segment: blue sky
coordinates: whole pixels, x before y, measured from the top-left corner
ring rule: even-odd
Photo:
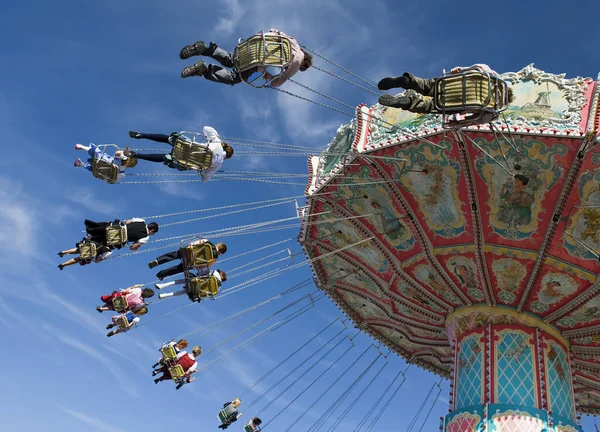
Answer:
[[[0,176],[0,334],[4,349],[0,370],[3,429],[24,431],[45,430],[152,431],[175,427],[216,430],[219,405],[244,392],[248,386],[339,314],[337,307],[323,299],[316,308],[202,375],[192,384],[176,392],[170,383],[153,384],[150,372],[162,341],[193,330],[269,298],[311,276],[306,266],[221,300],[196,305],[109,340],[104,329],[111,315],[94,312],[101,294],[154,279],[146,263],[156,255],[152,252],[58,272],[56,252],[78,241],[85,217],[98,220],[144,216],[301,195],[304,187],[246,182],[224,182],[154,185],[108,185],[73,167],[75,143],[99,142],[136,146],[127,136],[128,129],[162,133],[213,126],[224,136],[279,142],[322,149],[347,117],[273,91],[217,85],[197,78],[179,79],[180,70],[193,60],[179,61],[179,48],[198,39],[214,40],[225,48],[260,29],[280,28],[310,47],[372,81],[407,70],[430,77],[456,65],[486,62],[499,72],[515,71],[532,62],[545,71],[595,78],[599,71],[597,17],[600,7],[597,1],[548,2],[417,2],[317,0],[193,1],[149,2],[140,0],[91,2],[5,2],[0,8],[0,64],[0,123],[4,153]],[[413,367],[388,412],[375,427],[376,431],[405,430],[437,377]],[[264,210],[164,228],[158,238],[294,216],[293,203]],[[355,338],[356,347],[320,381],[269,426],[284,431],[372,341],[364,335]],[[297,75],[301,82],[353,105],[375,103],[375,97],[315,71]],[[202,345],[205,350],[267,316],[313,288],[306,288],[217,331],[189,342]],[[224,169],[306,173],[306,158],[234,157]],[[405,363],[392,355],[389,364],[369,392],[338,429],[350,430]],[[297,429],[306,429],[377,356],[372,349],[320,403]],[[296,229],[228,238],[229,256],[298,235]],[[330,364],[326,360],[299,383],[298,388],[276,401],[261,417],[267,422]],[[447,410],[447,384],[424,430],[434,430]],[[142,323],[186,304],[180,297],[154,306]],[[202,359],[206,363],[244,339],[248,334]],[[248,403],[276,380],[272,378],[244,398]],[[222,266],[224,270],[259,258],[249,255]],[[136,172],[165,172],[141,162]],[[294,240],[269,252],[290,247],[293,253],[301,251]],[[231,279],[230,287],[265,270]],[[365,385],[382,363],[377,363],[360,385]],[[285,89],[305,95],[305,91],[289,83]],[[335,359],[346,348],[343,344],[330,358]],[[323,336],[306,356],[327,339]],[[247,412],[242,419],[246,421],[255,413]]]

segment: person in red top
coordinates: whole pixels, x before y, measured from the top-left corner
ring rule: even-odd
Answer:
[[[194,380],[191,376],[197,369],[197,364],[196,357],[200,355],[202,351],[200,346],[195,346],[192,350],[192,354],[190,354],[185,351],[181,351],[177,356],[176,360],[176,364],[182,366],[185,373],[185,380],[189,383]],[[172,379],[168,366],[165,365],[160,369],[153,371],[152,375],[155,376],[159,373],[163,374],[161,377],[154,379],[155,384],[161,381],[168,380]]]
[[[128,307],[127,310],[133,310],[145,305],[145,299],[149,298],[154,296],[154,290],[147,288],[142,289],[143,285],[139,284],[120,291],[115,291],[108,295],[101,296],[101,300],[104,302],[104,306],[97,306],[96,309],[99,313],[110,310],[115,311],[114,307],[112,303],[113,299],[117,297],[125,297],[128,303]]]

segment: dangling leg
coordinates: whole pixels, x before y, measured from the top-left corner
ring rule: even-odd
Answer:
[[[178,250],[164,254],[160,256],[155,260],[151,262],[148,264],[149,268],[153,268],[157,266],[174,260],[181,259],[181,253],[179,248]]]
[[[75,254],[79,253],[77,248],[73,248],[71,249],[65,250],[58,253],[59,256],[62,257],[65,255],[71,254]]]
[[[59,264],[58,268],[61,270],[63,270],[63,268],[69,266],[79,263],[82,260],[78,257],[77,257],[64,262],[66,263]]]
[[[128,157],[135,158],[148,161],[159,163],[163,163],[166,161],[167,155],[168,154],[142,154],[129,150],[125,150],[124,154]]]
[[[182,263],[181,263],[176,266],[170,267],[166,269],[159,271],[156,275],[158,279],[162,281],[165,277],[172,276],[184,272],[184,268]]]
[[[421,94],[428,96],[433,96],[435,85],[435,78],[427,79],[418,77],[406,71],[401,77],[387,77],[378,82],[378,88],[381,90],[388,90],[394,88],[412,89]]]
[[[160,293],[158,296],[159,299],[161,299],[174,296],[180,296],[188,294],[186,293],[188,292],[184,289],[185,290],[180,290],[175,292],[167,293]]]
[[[169,140],[170,136],[171,135],[161,134],[150,134],[134,131],[129,131],[129,136],[134,139],[146,139],[162,143],[170,144],[172,145]]]
[[[184,68],[181,74],[182,79],[192,76],[201,76],[210,81],[231,85],[239,84],[243,79],[237,70],[229,70],[216,65],[206,65],[202,60],[193,65]]]
[[[178,279],[176,280],[163,283],[159,283],[155,284],[155,288],[159,290],[162,289],[175,285],[184,285],[185,283],[185,279]]]
[[[379,98],[379,103],[385,106],[404,109],[411,112],[424,114],[432,112],[434,108],[433,101],[424,99],[414,95],[409,96],[401,95],[398,96],[384,95]]]

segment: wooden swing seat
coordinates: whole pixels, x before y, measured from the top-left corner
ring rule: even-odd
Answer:
[[[291,44],[289,39],[285,36],[265,35],[261,33],[239,42],[234,51],[233,58],[235,68],[241,72],[258,67],[278,67],[282,71],[288,66],[291,59]]]
[[[191,297],[195,299],[202,298],[209,296],[214,296],[218,294],[219,288],[219,281],[215,276],[211,276],[207,278],[194,278],[186,280],[186,287],[188,292]]]
[[[128,328],[129,324],[129,321],[128,321],[126,316],[125,315],[121,315],[116,319],[115,323],[120,329],[124,329]]]
[[[477,111],[500,112],[505,110],[508,104],[507,97],[507,84],[499,78],[486,73],[469,71],[464,73],[448,75],[438,78],[435,83],[434,100],[435,108],[438,112],[450,114],[468,111]]]
[[[79,247],[79,251],[80,259],[84,261],[88,261],[94,259],[97,254],[97,248],[96,243],[89,241],[83,241]]]
[[[168,369],[172,379],[175,381],[179,380],[185,376],[185,371],[184,371],[182,366],[180,365],[176,365]]]
[[[114,297],[112,300],[112,304],[115,311],[122,313],[126,311],[127,310],[129,305],[128,304],[127,298],[124,296],[117,296],[119,297]]]
[[[160,351],[163,357],[163,361],[167,362],[170,361],[174,361],[177,355],[177,354],[174,347],[169,345],[161,347]]]
[[[193,245],[185,247],[181,251],[182,260],[184,264],[184,266],[191,267],[207,266],[210,262],[214,260],[213,249],[211,244],[205,243],[200,245]]]
[[[111,184],[118,182],[119,178],[120,167],[114,163],[108,162],[100,158],[94,157],[92,160],[92,175],[96,178],[103,180]]]
[[[174,162],[186,169],[202,171],[210,168],[213,158],[213,154],[207,145],[193,142],[184,137],[178,136],[175,141],[171,155]]]
[[[109,246],[117,246],[124,245],[127,241],[127,227],[124,225],[112,225],[106,228],[106,244]]]

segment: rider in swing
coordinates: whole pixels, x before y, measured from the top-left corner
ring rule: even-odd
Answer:
[[[266,81],[270,81],[270,87],[279,87],[299,71],[303,72],[312,66],[312,56],[301,48],[296,39],[276,29],[272,29],[264,33],[265,37],[273,36],[289,38],[291,49],[291,56],[289,64],[281,74],[275,77],[269,74],[264,67],[260,66],[241,72],[234,68],[233,52],[229,52],[219,47],[216,43],[212,42],[207,46],[204,41],[198,41],[183,48],[180,53],[180,59],[187,59],[194,56],[206,56],[215,60],[224,67],[212,64],[206,65],[202,59],[191,66],[185,67],[181,73],[181,78],[187,78],[193,76],[202,76],[206,79],[215,82],[232,85],[248,80],[252,74],[257,72],[262,73]]]

